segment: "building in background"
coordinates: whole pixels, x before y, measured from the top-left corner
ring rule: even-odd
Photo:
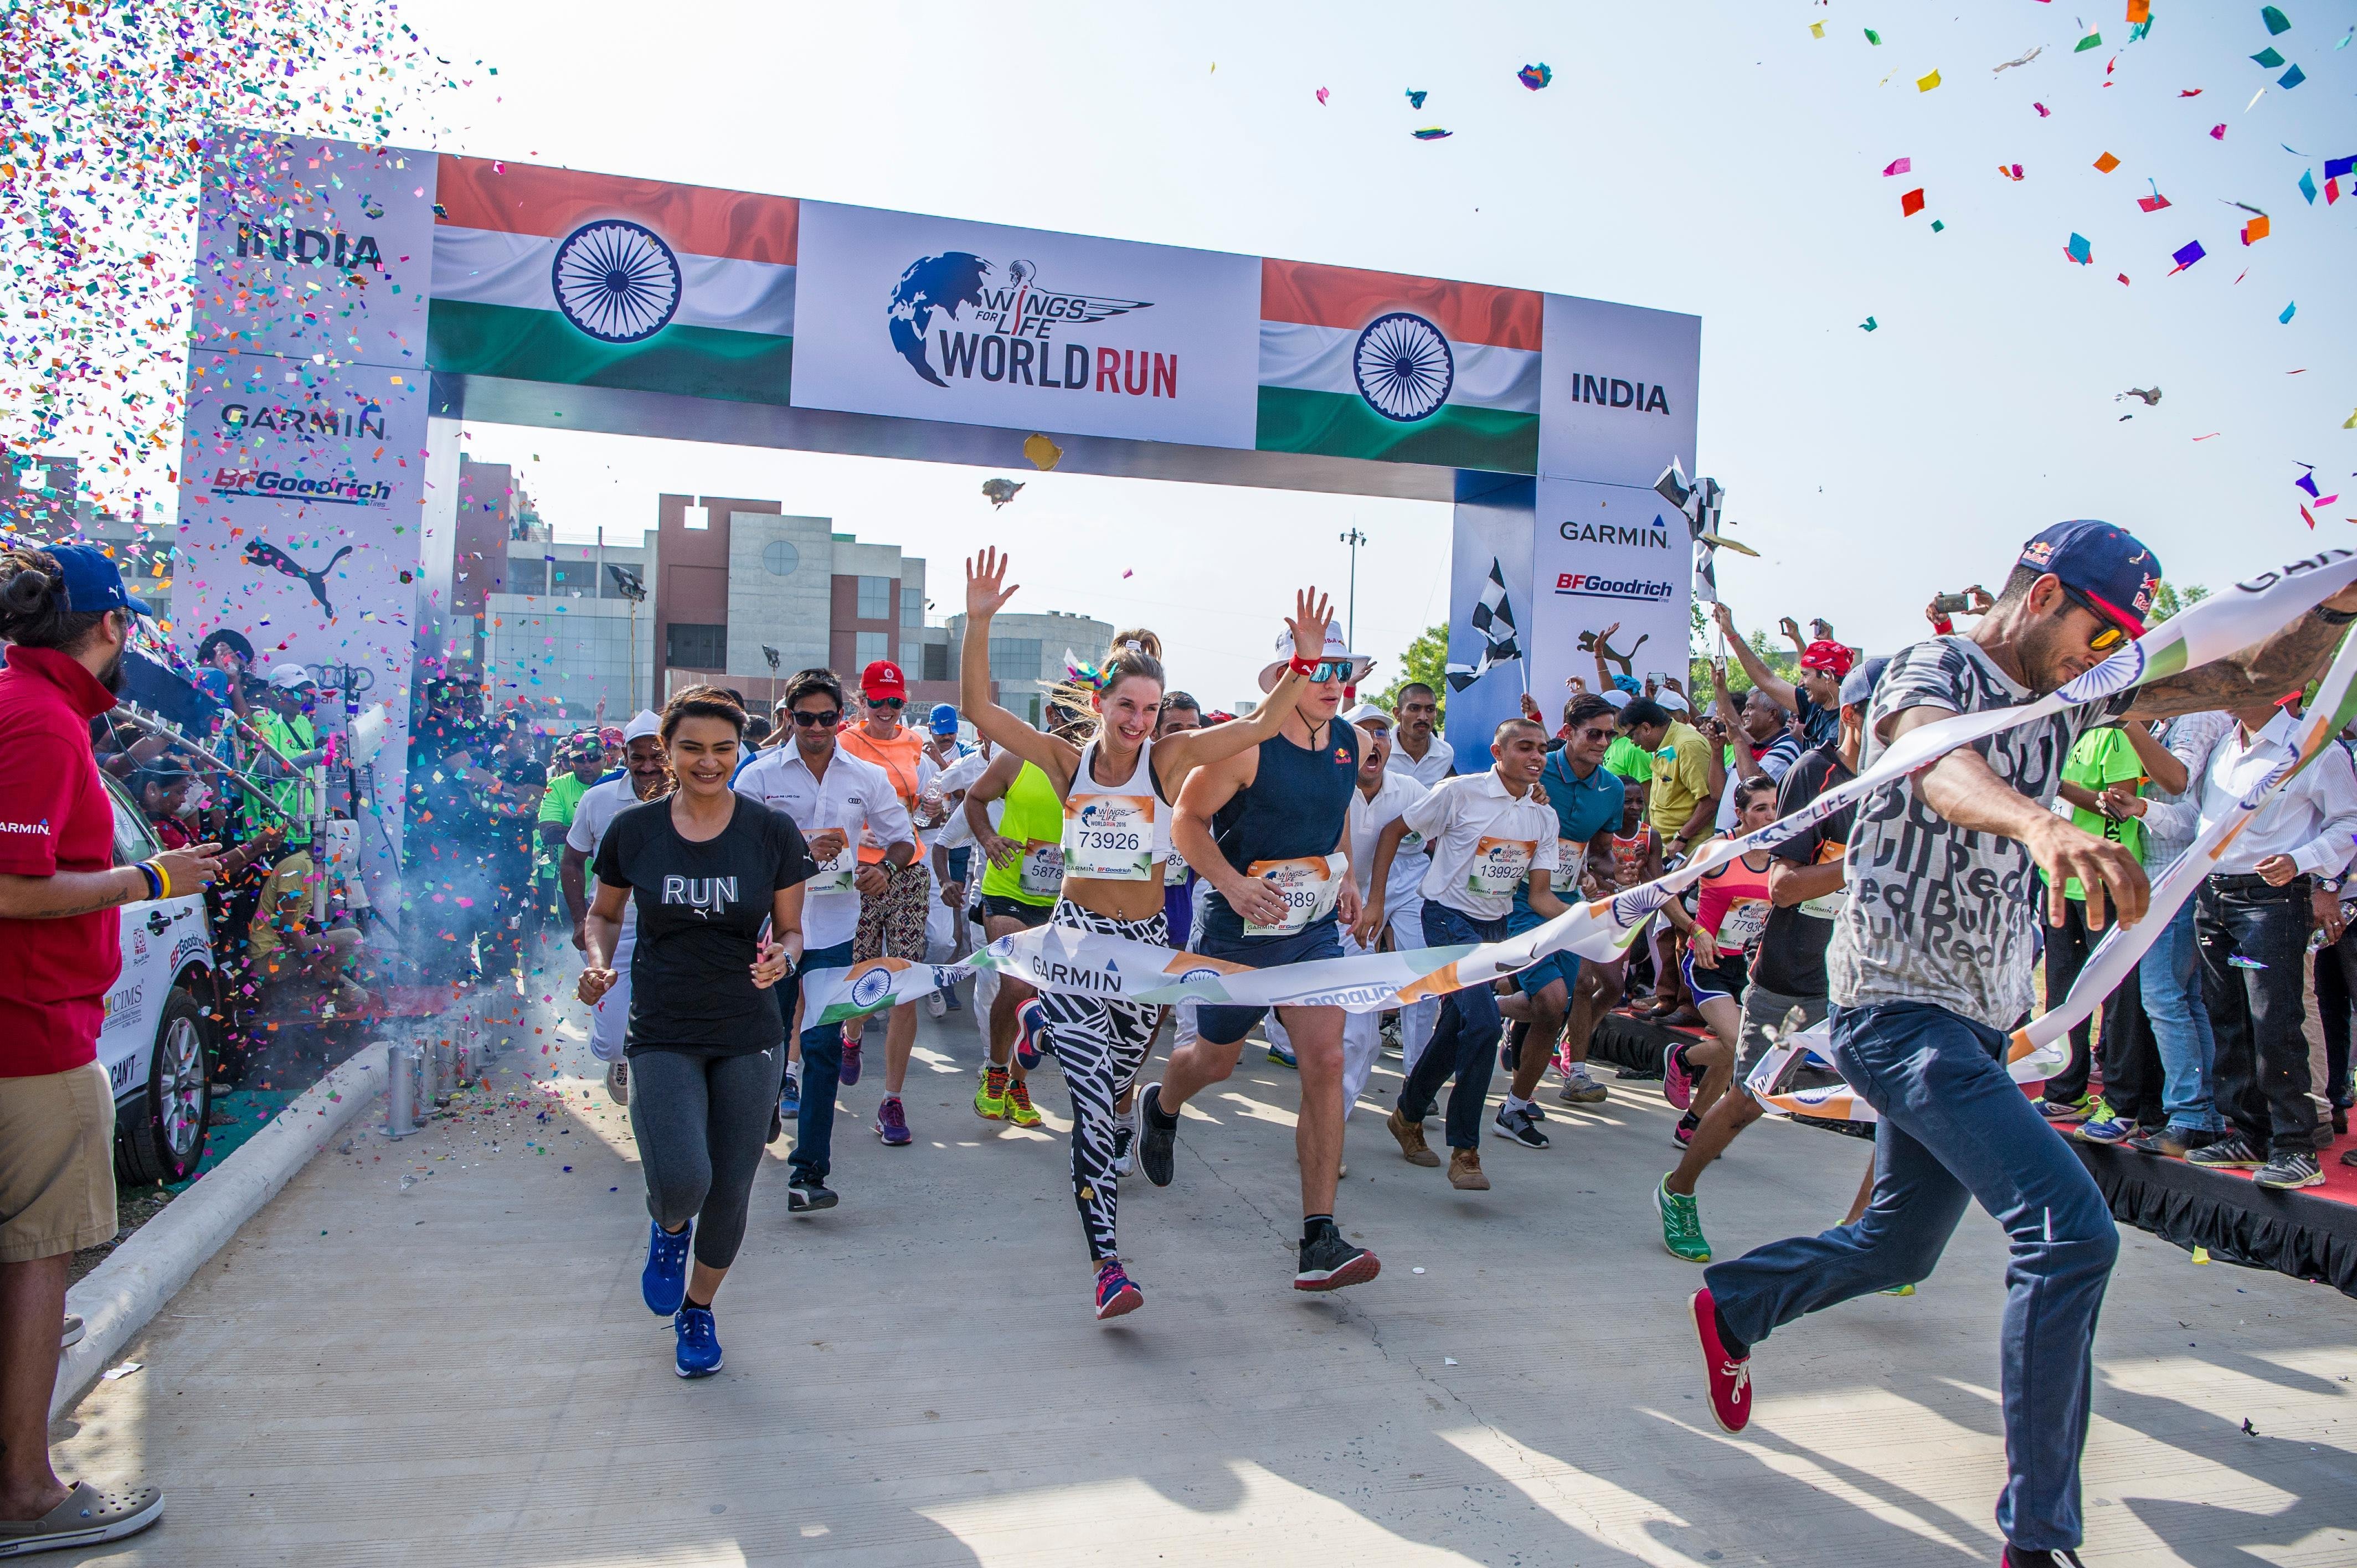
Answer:
[[[124,518],[95,508],[80,491],[78,458],[56,455],[14,455],[0,463],[0,528],[51,543],[77,540],[106,546],[133,594],[151,605],[158,621],[167,627],[171,618],[171,557],[176,530],[151,529],[140,515]]]
[[[1069,612],[1001,613],[992,618],[988,658],[999,703],[1037,726],[1042,723],[1047,693],[1067,678],[1066,653],[1088,664],[1103,664],[1114,629],[1109,623]],[[967,618],[961,612],[942,627],[942,661],[955,682]]]

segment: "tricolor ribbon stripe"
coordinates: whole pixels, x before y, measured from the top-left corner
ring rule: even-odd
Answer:
[[[1654,881],[1571,908],[1553,920],[1506,940],[1484,945],[1361,955],[1258,970],[1161,947],[1050,925],[1003,938],[958,965],[930,965],[884,958],[805,976],[805,1024],[837,1021],[913,1001],[983,968],[1005,972],[1039,989],[1085,993],[1146,1004],[1193,1002],[1248,1005],[1334,1005],[1356,1012],[1383,1009],[1506,977],[1558,950],[1609,962],[1625,952],[1655,912],[1726,861],[1783,841],[1962,746],[2239,651],[2357,580],[2357,553],[2336,548],[2236,585],[2158,626],[2057,692],[2027,704],[1956,716],[1910,730],[1860,776],[1819,796],[1800,811],[1715,849]],[[2337,713],[2347,698],[2346,679],[2330,705]],[[2016,1053],[2025,1062],[2038,1051],[2035,1044]]]

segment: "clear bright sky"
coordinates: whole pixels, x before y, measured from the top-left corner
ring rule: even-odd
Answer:
[[[2357,47],[2333,48],[2357,21],[2357,0],[2286,0],[2293,29],[2270,39],[2255,5],[2156,2],[2153,37],[2129,46],[2122,0],[2081,14],[2104,41],[2080,54],[2072,0],[1980,0],[1967,8],[1893,3],[1433,6],[700,4],[673,7],[411,0],[403,13],[445,57],[500,67],[444,112],[468,153],[1024,225],[1516,285],[1694,313],[1704,318],[1698,468],[1727,484],[1734,532],[1765,559],[1720,559],[1721,591],[1746,625],[1824,614],[1846,641],[1884,649],[1922,633],[1921,607],[1934,591],[2002,580],[2018,542],[2053,520],[2093,515],[2130,527],[2158,551],[2171,580],[2214,585],[2357,534],[2357,180],[2336,206],[2301,199],[2299,174],[2357,150]],[[562,538],[649,526],[659,490],[764,496],[931,559],[937,617],[962,602],[955,560],[985,542],[1014,551],[1025,608],[1064,608],[1162,631],[1176,681],[1216,701],[1243,695],[1297,582],[1345,587],[1344,528],[1362,528],[1357,641],[1389,664],[1414,632],[1446,616],[1446,506],[1043,474],[999,514],[978,493],[985,470],[470,426],[471,454],[519,462]],[[2272,44],[2309,79],[2244,105],[2281,74],[2246,58]],[[2298,461],[2343,502],[2301,522]],[[2274,234],[2246,249],[2233,199],[2266,210]],[[2198,238],[2209,258],[2173,278],[2169,252]],[[1555,76],[1532,93],[1514,72],[1541,60]],[[2073,231],[2091,240],[2092,266],[2065,258]],[[1921,185],[1928,209],[1902,218],[1900,195]],[[1992,67],[2041,46],[2031,65],[1993,75]],[[2158,407],[2114,397],[2158,384]],[[2171,207],[2140,213],[2154,179]]]

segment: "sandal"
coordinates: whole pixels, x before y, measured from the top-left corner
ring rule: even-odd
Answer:
[[[86,1482],[77,1482],[64,1500],[38,1520],[0,1521],[0,1558],[98,1544],[129,1536],[155,1523],[164,1513],[164,1495],[155,1487],[141,1487],[117,1492],[102,1492]]]

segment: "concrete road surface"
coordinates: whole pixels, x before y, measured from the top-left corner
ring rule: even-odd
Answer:
[[[1788,1327],[1754,1358],[1758,1416],[1739,1441],[1711,1424],[1684,1305],[1699,1272],[1663,1251],[1647,1193],[1674,1156],[1658,1085],[1626,1083],[1591,1114],[1549,1104],[1552,1151],[1487,1144],[1494,1191],[1468,1196],[1399,1159],[1381,1123],[1399,1068],[1388,1055],[1351,1126],[1340,1221],[1383,1260],[1380,1280],[1330,1297],[1289,1290],[1299,1209],[1291,1135],[1297,1080],[1254,1053],[1184,1124],[1176,1185],[1125,1184],[1122,1234],[1146,1305],[1100,1326],[1068,1186],[1062,1088],[1051,1068],[1034,1078],[1050,1129],[1027,1134],[973,1116],[971,1013],[924,1025],[907,1101],[915,1146],[888,1151],[867,1131],[882,1082],[880,1026],[836,1134],[838,1210],[789,1219],[781,1141],[759,1174],[748,1240],[716,1305],[726,1369],[696,1384],[673,1376],[671,1328],[639,1300],[646,1216],[626,1117],[594,1083],[576,1008],[558,1004],[463,1113],[397,1145],[372,1130],[323,1154],[178,1296],[126,1355],[145,1369],[95,1390],[57,1429],[63,1474],[161,1484],[170,1498],[162,1526],[88,1561],[189,1568],[647,1564],[1342,1563],[1962,1565],[1995,1563],[2002,1445],[1995,1387],[2003,1246],[1977,1210],[1916,1297],[1866,1299]],[[2322,1288],[2216,1264],[2129,1231],[2103,1320],[2085,1497],[2090,1565],[2357,1563],[2357,1305]],[[1763,1122],[1704,1183],[1705,1226],[1722,1255],[1839,1219],[1869,1151],[1825,1133]]]

